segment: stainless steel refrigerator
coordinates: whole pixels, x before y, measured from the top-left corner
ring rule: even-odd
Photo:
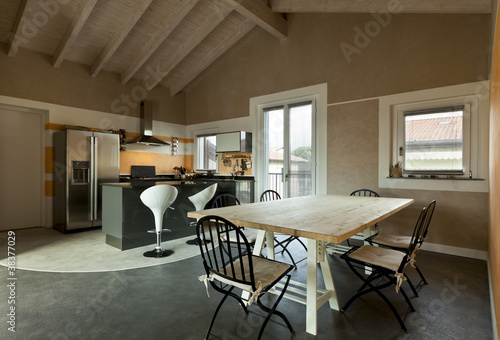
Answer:
[[[54,228],[62,232],[87,228],[102,226],[102,189],[100,184],[105,183],[119,182],[119,135],[105,132],[96,132],[84,130],[67,130],[54,133],[53,139],[54,155],[54,185],[53,216]]]

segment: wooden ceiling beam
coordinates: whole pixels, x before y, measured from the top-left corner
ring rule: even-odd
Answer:
[[[95,77],[102,69],[111,58],[118,48],[150,5],[153,0],[144,0],[140,1],[136,1],[128,16],[124,18],[120,26],[116,30],[114,34],[105,47],[101,51],[99,55],[91,66],[91,76]]]
[[[21,4],[12,28],[11,33],[9,37],[9,42],[7,54],[12,57],[16,55],[18,51],[20,45],[26,42],[29,39],[23,35],[23,29],[28,29],[26,24],[37,1],[38,0],[22,0]]]
[[[196,67],[190,69],[186,72],[184,72],[181,78],[176,81],[170,88],[170,94],[173,96],[180,92],[187,85],[204,71],[209,66],[241,39],[252,29],[257,25],[248,18],[239,25],[237,30],[233,33],[229,39],[220,41],[218,45],[200,60],[197,62]]]
[[[230,7],[217,7],[213,14],[208,17],[203,24],[196,29],[189,38],[185,41],[183,45],[178,48],[166,62],[164,65],[156,65],[154,77],[150,78],[145,82],[147,90],[151,90],[153,88],[175,68],[208,34],[218,25],[219,25],[232,10]]]
[[[77,37],[91,13],[97,1],[98,0],[82,0],[70,24],[58,46],[54,55],[53,63],[53,67],[57,68],[60,66],[66,55],[71,48]]]
[[[121,83],[124,84],[128,82],[140,68],[166,39],[192,9],[199,0],[184,0],[179,2],[177,6],[169,15],[162,24],[162,25],[149,40],[135,59],[121,75]]]
[[[382,11],[388,11],[398,13],[491,13],[492,4],[491,0],[359,0],[355,1],[349,0],[305,0],[301,1],[289,0],[270,0],[270,5],[273,11],[277,12],[294,13],[302,13],[306,12],[313,13],[366,13]]]
[[[281,40],[287,38],[287,21],[280,15],[276,13],[269,7],[263,1],[257,0],[222,0],[242,15],[251,20],[257,25],[276,37]]]

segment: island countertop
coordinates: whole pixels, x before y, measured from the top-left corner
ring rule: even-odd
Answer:
[[[192,220],[187,217],[187,213],[195,209],[189,198],[212,184],[217,183],[217,190],[215,196],[224,193],[229,193],[237,196],[243,204],[253,202],[253,181],[213,181],[209,179],[195,180],[174,180],[160,181],[156,180],[109,183],[102,184],[103,199],[102,204],[103,217],[102,232],[106,234],[106,243],[119,249],[125,250],[147,245],[153,245],[155,241],[154,235],[146,231],[154,228],[154,217],[149,208],[144,205],[140,199],[142,192],[151,186],[162,185],[174,185],[178,191],[178,196],[171,206],[174,210],[168,209],[164,216],[164,227],[172,231],[162,234],[162,240],[166,241],[189,236],[195,236],[195,228],[189,225]],[[213,201],[209,201],[206,207],[210,207]]]

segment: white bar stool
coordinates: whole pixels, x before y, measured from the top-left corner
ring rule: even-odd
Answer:
[[[149,257],[159,258],[168,256],[174,253],[172,250],[166,250],[161,247],[161,235],[164,230],[170,232],[171,230],[162,228],[163,222],[163,217],[166,210],[174,202],[178,195],[178,191],[174,186],[168,185],[156,185],[143,191],[140,196],[141,201],[151,210],[154,216],[155,224],[155,229],[147,231],[151,233],[156,233],[157,237],[157,242],[154,250],[145,252],[142,256]]]
[[[214,196],[216,192],[217,187],[217,183],[216,183],[204,189],[196,194],[189,197],[188,198],[193,204],[195,208],[195,211],[203,210],[207,204]],[[187,244],[194,245],[199,245],[200,240],[197,236],[195,239],[186,241]],[[189,225],[196,229],[197,222],[193,222]]]

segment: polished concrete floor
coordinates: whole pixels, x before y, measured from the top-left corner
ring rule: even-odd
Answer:
[[[15,271],[15,334],[9,331],[6,321],[9,309],[8,269],[0,266],[0,276],[4,278],[0,292],[1,322],[0,339],[203,339],[213,312],[221,296],[211,289],[211,298],[207,297],[204,285],[196,278],[203,273],[200,255],[182,261],[143,268],[119,271],[90,273],[52,273],[22,270]],[[486,261],[419,251],[418,262],[430,284],[419,288],[420,296],[411,298],[416,310],[408,315],[406,322],[408,333],[403,332],[388,308],[377,295],[372,294],[354,302],[346,312],[337,312],[324,306],[318,310],[318,337],[305,334],[305,306],[289,300],[283,300],[278,308],[288,316],[297,334],[290,334],[285,326],[274,321],[268,324],[263,339],[473,339],[493,339]],[[256,339],[263,318],[259,309],[251,307],[252,312],[247,316],[236,302],[229,300],[223,307],[212,332],[224,339]],[[338,256],[329,256],[341,305],[345,303],[361,283]],[[305,282],[306,264],[303,260],[292,273],[294,279]],[[396,295],[392,287],[386,293],[402,311],[404,302],[400,294]],[[306,255],[298,246],[293,250],[296,258]],[[93,253],[85,255],[87,261],[95,261]],[[410,268],[408,274],[416,280],[416,272]],[[276,298],[271,295],[262,297],[264,302]]]

